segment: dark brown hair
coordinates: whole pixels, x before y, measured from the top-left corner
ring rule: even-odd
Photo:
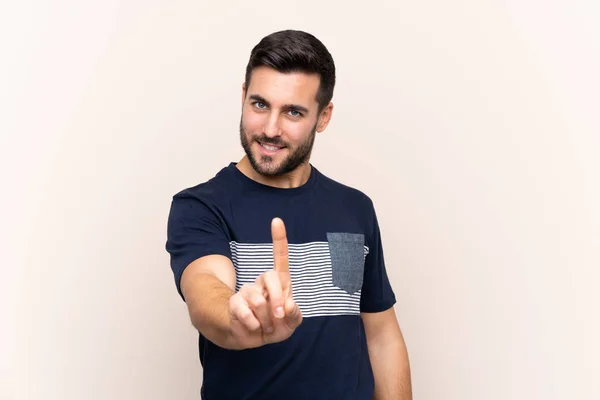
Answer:
[[[320,77],[320,83],[316,98],[319,105],[319,113],[332,100],[335,83],[335,66],[332,56],[320,40],[308,33],[296,30],[285,30],[273,33],[265,37],[252,49],[249,61],[246,68],[245,79],[246,87],[249,87],[253,69],[262,66],[267,66],[281,73],[298,72],[309,73],[317,73]]]

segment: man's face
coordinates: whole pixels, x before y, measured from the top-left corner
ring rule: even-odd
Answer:
[[[308,162],[314,141],[317,129],[323,130],[323,117],[319,119],[316,97],[320,80],[317,74],[293,73],[284,74],[267,67],[260,67],[253,70],[249,87],[244,89],[242,113],[240,124],[240,137],[242,145],[254,170],[265,176],[279,176],[294,170],[303,163]]]

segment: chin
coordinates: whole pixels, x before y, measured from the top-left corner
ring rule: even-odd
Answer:
[[[280,169],[281,171],[281,162],[277,162],[271,157],[266,156],[262,155],[259,155],[254,159],[255,161],[251,163],[253,167],[259,174],[272,177],[277,176],[281,174]]]
[[[280,166],[271,162],[265,162],[259,161],[257,167],[258,167],[256,171],[263,175],[272,177],[280,175]]]

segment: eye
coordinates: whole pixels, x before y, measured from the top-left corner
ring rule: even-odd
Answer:
[[[254,106],[259,109],[265,109],[267,107],[265,103],[258,101],[257,101],[253,103]]]
[[[302,113],[296,110],[289,110],[289,115],[293,117],[301,117],[302,115]]]

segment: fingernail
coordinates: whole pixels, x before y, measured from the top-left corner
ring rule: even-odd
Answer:
[[[283,318],[284,316],[284,312],[283,307],[280,306],[276,308],[275,312],[275,316],[278,318]]]

